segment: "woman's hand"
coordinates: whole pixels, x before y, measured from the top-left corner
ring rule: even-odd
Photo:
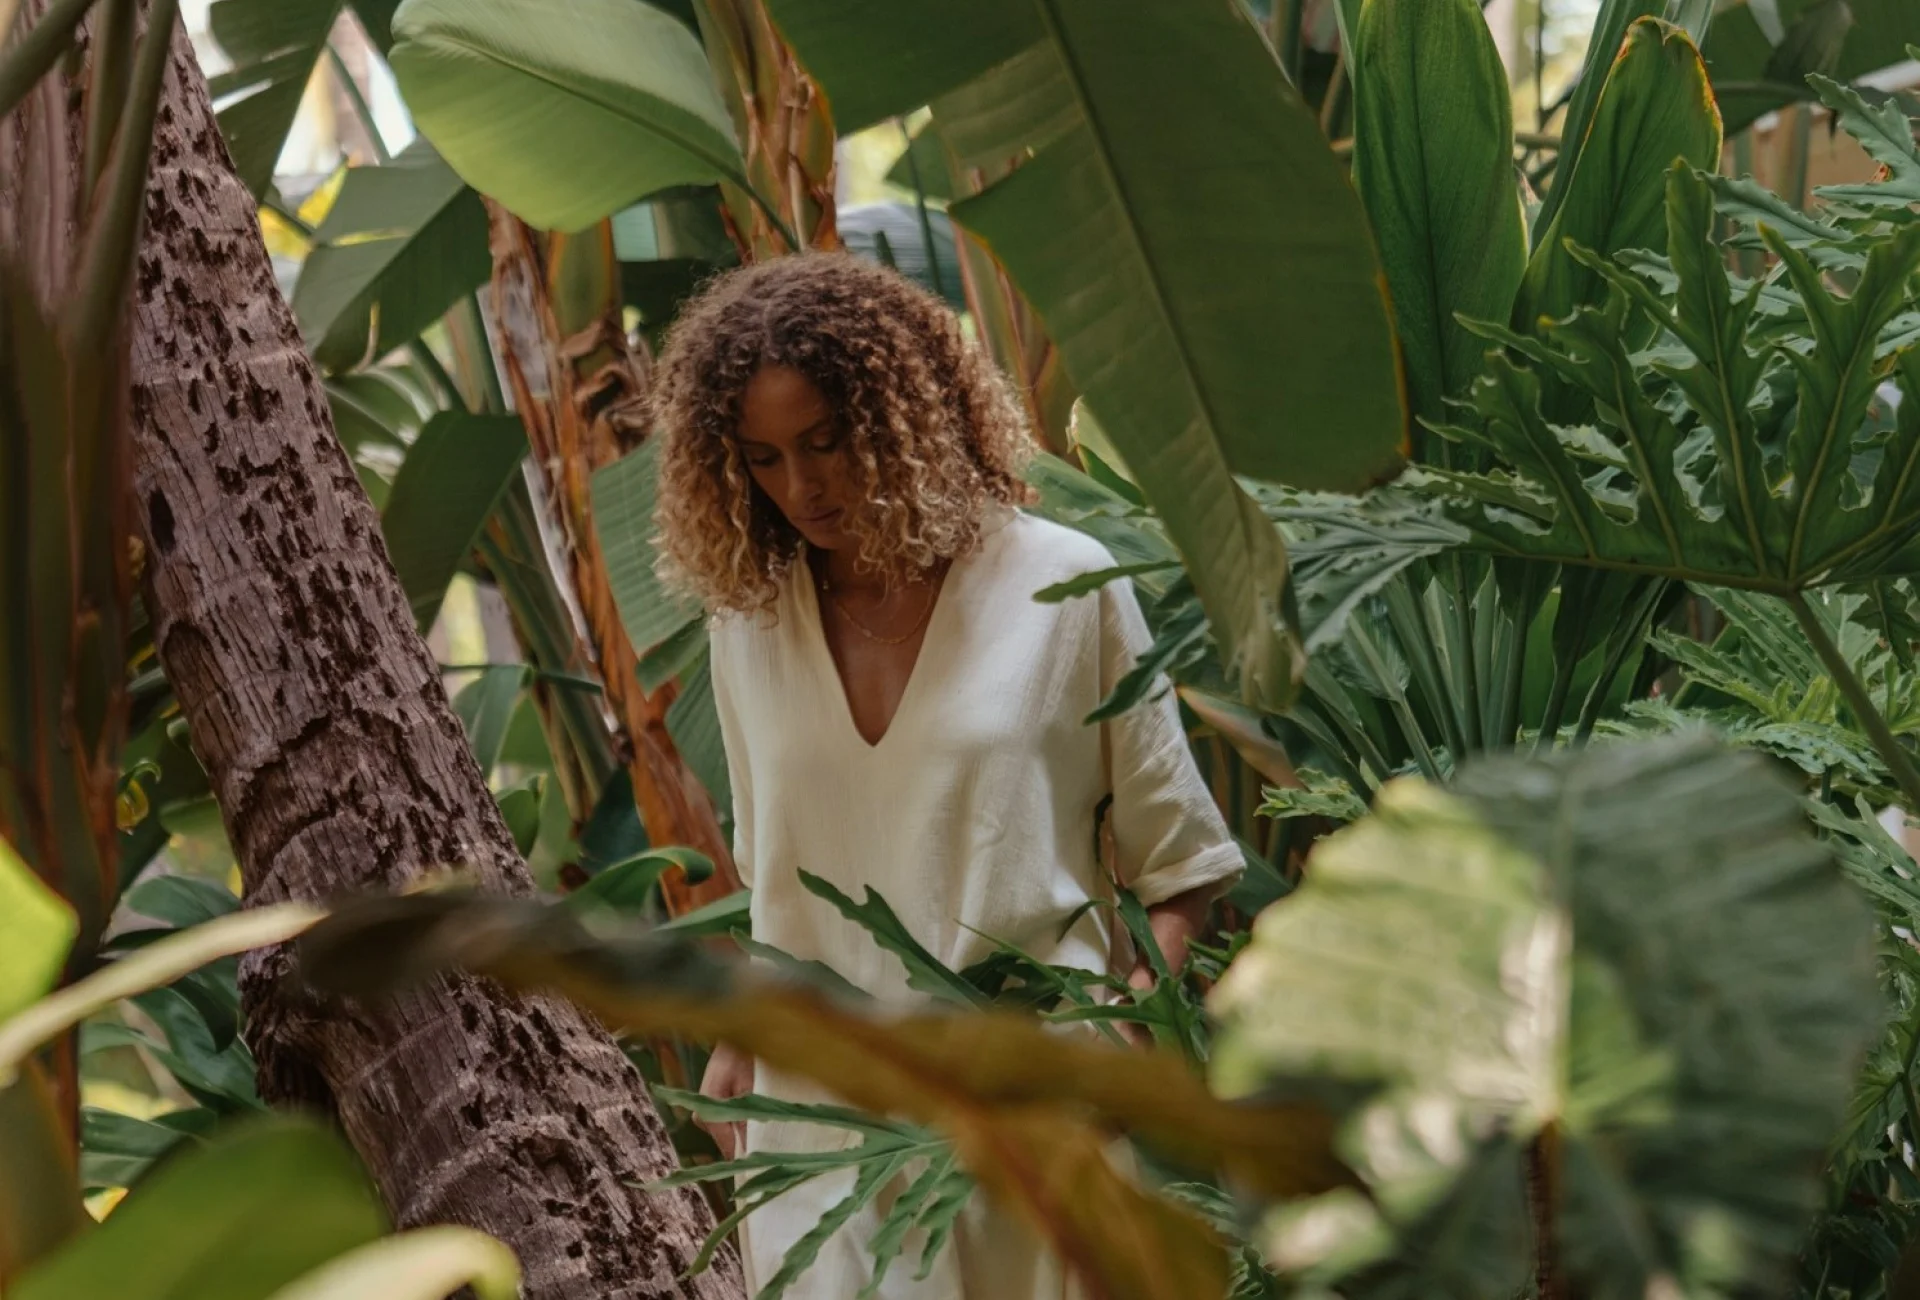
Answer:
[[[716,1044],[708,1062],[699,1090],[702,1095],[719,1100],[728,1100],[750,1093],[754,1083],[754,1064],[752,1058],[730,1043]],[[716,1141],[723,1159],[732,1160],[744,1154],[744,1121],[696,1121]]]
[[[1168,970],[1177,977],[1186,964],[1190,943],[1202,933],[1211,905],[1211,896],[1202,889],[1175,896],[1148,909],[1149,928]],[[1128,978],[1129,987],[1139,991],[1151,990],[1156,980],[1150,954],[1140,950]],[[1149,1041],[1148,1031],[1139,1024],[1123,1023],[1118,1027],[1130,1041],[1143,1045]]]

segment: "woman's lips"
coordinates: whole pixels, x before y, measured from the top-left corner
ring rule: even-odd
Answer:
[[[818,527],[832,522],[842,514],[842,510],[838,508],[812,515],[802,516],[799,522],[812,527]]]

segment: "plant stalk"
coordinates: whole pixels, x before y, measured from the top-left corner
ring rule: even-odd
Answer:
[[[1803,593],[1795,592],[1785,597],[1803,631],[1858,720],[1865,729],[1877,752],[1892,774],[1905,802],[1905,809],[1909,814],[1920,815],[1920,774],[1893,734],[1882,713],[1875,705],[1868,691],[1808,603]]]
[[[1300,79],[1300,64],[1302,48],[1301,20],[1304,0],[1273,0],[1269,35],[1288,80],[1297,87]]]
[[[367,136],[377,164],[384,167],[392,162],[392,156],[382,136],[371,107],[351,73],[338,49],[329,42],[326,47],[332,71],[337,78]]]
[[[1578,665],[1576,661],[1557,663],[1534,752],[1538,755],[1550,754],[1563,718],[1572,683]]]
[[[1560,1266],[1555,1230],[1559,1197],[1559,1145],[1557,1124],[1548,1123],[1527,1146],[1527,1197],[1532,1219],[1535,1251],[1535,1296],[1540,1300],[1568,1300],[1569,1293]]]
[[[1435,784],[1442,783],[1444,778],[1409,703],[1405,691],[1397,682],[1360,620],[1355,619],[1349,622],[1348,637],[1387,695],[1390,707],[1424,775]]]
[[[6,116],[45,75],[71,45],[79,24],[91,7],[93,0],[57,0],[0,61],[0,117]]]
[[[931,283],[935,295],[944,299],[947,294],[938,260],[926,193],[913,147],[914,142],[904,122],[896,119],[900,133],[906,146],[904,155],[915,194],[917,216]]]
[[[1650,584],[1640,603],[1630,613],[1629,631],[1613,640],[1599,673],[1585,698],[1575,734],[1575,743],[1583,743],[1590,738],[1614,681],[1630,652],[1644,639],[1646,623],[1651,617],[1661,592],[1661,586],[1658,582]]]

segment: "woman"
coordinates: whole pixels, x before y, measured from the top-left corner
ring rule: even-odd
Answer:
[[[799,881],[806,869],[856,897],[877,889],[923,946],[954,969],[986,957],[997,937],[1054,964],[1130,972],[1137,987],[1152,981],[1099,900],[1115,876],[1147,905],[1161,950],[1177,969],[1213,898],[1240,871],[1240,855],[1195,768],[1170,692],[1098,726],[1083,723],[1151,641],[1128,582],[1114,581],[1089,598],[1039,604],[1035,591],[1114,564],[1097,541],[1018,511],[1029,436],[1002,382],[943,305],[890,270],[843,255],[811,254],[755,265],[717,280],[683,311],[659,362],[654,398],[661,452],[659,528],[664,572],[712,608],[711,671],[733,788],[736,860],[752,894],[754,938],[831,968],[884,1002],[911,1001],[900,964]],[[1058,1267],[1018,1223],[975,1204],[922,1282],[913,1244],[875,1294],[919,1300],[1057,1298],[1067,1293]],[[847,1192],[850,1176],[811,1182],[749,1219],[741,1231],[750,1289],[764,1285],[796,1238]],[[897,1187],[836,1234],[789,1296],[850,1300],[872,1281],[869,1241]],[[802,1081],[776,1075],[722,1044],[701,1085],[708,1095],[827,1100]],[[802,1122],[718,1128],[722,1150],[822,1150],[850,1142],[848,1133]],[[1096,817],[1110,793],[1111,864],[1101,863]]]

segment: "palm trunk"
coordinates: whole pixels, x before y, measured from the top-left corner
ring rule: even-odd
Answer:
[[[468,748],[387,558],[374,512],[333,432],[323,392],[272,274],[252,202],[228,161],[189,42],[178,36],[159,122],[132,326],[136,512],[147,541],[146,593],[160,655],[218,798],[251,905],[405,886],[443,863],[461,866],[487,891],[527,895],[533,886]],[[562,1001],[511,998],[484,981],[456,978],[388,1006],[321,1003],[301,989],[284,950],[247,959],[241,977],[263,1096],[334,1113],[402,1225],[460,1222],[497,1234],[520,1254],[529,1297],[739,1296],[742,1287],[731,1255],[691,1282],[678,1280],[713,1221],[697,1192],[646,1195],[635,1187],[672,1169],[674,1154],[637,1074],[605,1031]]]

